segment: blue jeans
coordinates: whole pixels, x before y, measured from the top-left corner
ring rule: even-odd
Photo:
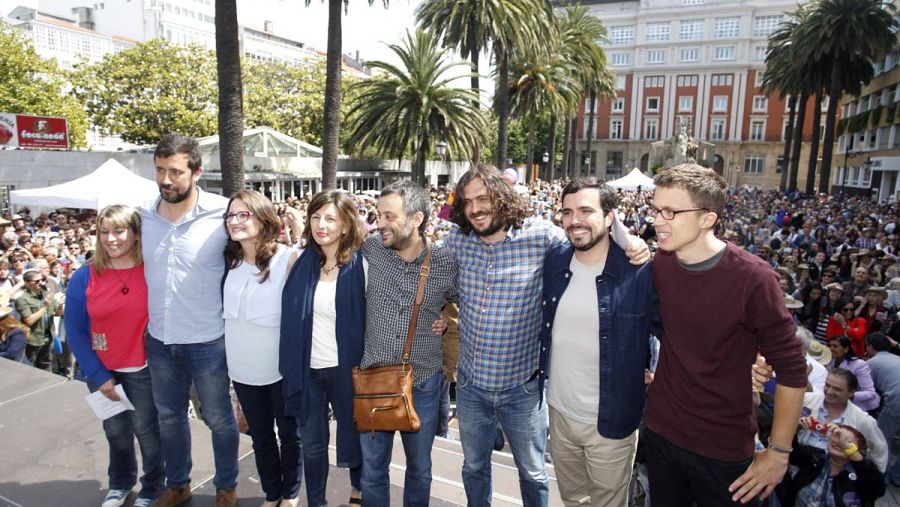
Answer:
[[[416,432],[400,432],[406,458],[406,468],[404,484],[404,507],[429,506],[431,479],[431,453],[437,425],[442,372],[439,371],[413,388],[413,403],[421,424],[420,430]],[[370,433],[360,434],[360,440],[363,457],[362,482],[362,492],[363,506],[382,507],[390,505],[389,492],[390,487],[389,470],[395,432],[375,432],[374,436]]]
[[[126,395],[136,410],[123,412],[103,421],[103,427],[109,447],[109,461],[108,472],[110,489],[131,490],[137,482],[137,465],[134,442],[136,436],[141,450],[143,474],[141,478],[142,489],[138,497],[154,499],[160,494],[164,486],[164,478],[163,461],[156,407],[155,408],[149,367],[135,372],[125,373],[112,371],[116,384],[122,385]],[[88,388],[92,393],[100,387],[89,383]]]
[[[236,487],[238,472],[238,449],[239,435],[229,395],[229,381],[225,356],[224,336],[207,343],[167,345],[147,334],[146,343],[147,357],[153,384],[153,394],[159,417],[160,433],[165,459],[166,480],[169,488],[187,487],[190,483],[191,461],[191,434],[187,416],[190,386],[194,384],[201,406],[203,420],[212,432],[212,442],[216,472],[213,482],[217,489],[227,489]]]
[[[302,449],[298,424],[294,417],[285,415],[282,393],[282,380],[272,384],[259,386],[242,384],[234,380],[233,384],[248,425],[261,485],[268,501],[277,501],[281,499],[293,499],[299,495],[302,465],[301,461]],[[273,431],[277,423],[278,439]],[[280,453],[278,444],[280,439]]]
[[[325,495],[329,471],[328,448],[330,437],[328,403],[337,403],[335,387],[340,380],[337,366],[332,368],[314,369],[309,370],[307,418],[300,430],[303,443],[303,454],[304,474],[306,481],[307,505],[311,507],[320,507],[328,505]],[[351,486],[357,491],[361,491],[361,464],[350,468]]]
[[[462,474],[469,507],[481,507],[490,505],[492,498],[491,458],[494,447],[495,430],[498,422],[506,436],[517,466],[523,505],[527,507],[547,506],[549,494],[549,479],[546,471],[544,454],[549,430],[546,403],[541,401],[537,377],[520,386],[501,391],[487,391],[473,386],[464,372],[457,372],[457,408],[460,438],[464,455]]]
[[[446,438],[449,433],[449,424],[451,416],[450,386],[451,382],[447,377],[442,375],[442,380],[439,407],[439,418],[435,436],[438,436]]]

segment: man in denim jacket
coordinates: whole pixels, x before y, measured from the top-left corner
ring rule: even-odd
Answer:
[[[547,396],[550,412],[550,451],[556,471],[560,493],[566,505],[577,505],[583,497],[589,495],[591,505],[627,505],[627,490],[637,446],[637,430],[642,417],[645,395],[644,371],[649,363],[651,328],[659,329],[658,303],[649,263],[639,266],[630,265],[623,250],[611,240],[607,229],[612,225],[618,201],[616,191],[595,178],[575,179],[564,188],[562,196],[562,225],[570,242],[553,247],[545,257],[540,369],[542,379],[549,378]]]

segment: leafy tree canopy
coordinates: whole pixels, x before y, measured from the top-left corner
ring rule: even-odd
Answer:
[[[81,147],[85,146],[88,118],[80,102],[68,91],[70,87],[63,73],[53,60],[45,60],[38,56],[29,40],[21,30],[0,20],[0,82],[0,112],[60,117],[65,117],[68,122],[71,147]]]

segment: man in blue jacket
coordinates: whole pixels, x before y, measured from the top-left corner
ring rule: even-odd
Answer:
[[[649,362],[651,325],[658,329],[658,305],[649,263],[639,266],[631,265],[622,248],[611,241],[609,232],[618,202],[616,191],[599,180],[594,177],[572,180],[562,192],[562,225],[570,242],[552,247],[545,257],[540,369],[542,379],[548,379],[547,399],[550,409],[550,433],[549,450],[553,459],[560,492],[565,505],[577,505],[583,497],[590,496],[590,505],[626,505],[628,484],[634,461],[645,396],[644,371]]]

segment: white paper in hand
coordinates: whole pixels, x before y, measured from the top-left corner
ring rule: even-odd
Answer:
[[[115,390],[121,401],[113,401],[108,398],[99,391],[95,391],[85,397],[89,405],[100,420],[105,420],[127,410],[134,410],[135,408],[128,399],[123,389],[122,385],[116,385]]]

